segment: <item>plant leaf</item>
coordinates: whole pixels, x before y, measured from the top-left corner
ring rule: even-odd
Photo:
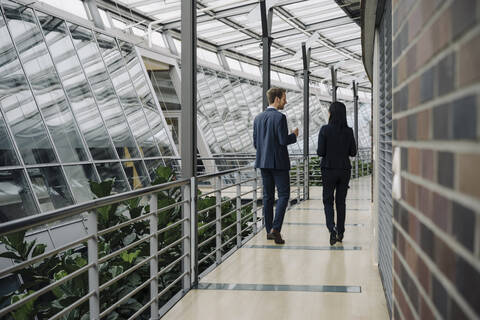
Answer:
[[[5,252],[0,254],[0,258],[5,258],[17,260],[23,260],[19,256],[12,252]]]
[[[90,189],[94,195],[100,198],[107,196],[109,196],[111,193],[114,182],[114,179],[108,179],[98,183],[94,181],[89,181],[90,187]]]
[[[44,253],[47,246],[44,244],[40,244],[36,245],[33,251],[32,256],[33,257],[35,257],[39,255]]]

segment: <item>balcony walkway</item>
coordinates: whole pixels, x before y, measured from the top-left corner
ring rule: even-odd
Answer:
[[[378,270],[372,263],[373,251],[372,221],[370,204],[370,176],[351,182],[347,202],[346,228],[344,241],[330,248],[321,198],[322,189],[318,187],[311,188],[310,200],[293,207],[287,212],[282,233],[287,243],[283,246],[276,246],[272,240],[266,240],[265,230],[260,233],[213,271],[202,279],[198,290],[192,290],[167,313],[163,319],[230,319],[388,319],[388,313]]]

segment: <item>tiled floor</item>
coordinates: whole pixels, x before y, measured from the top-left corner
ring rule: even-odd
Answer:
[[[201,280],[202,289],[191,291],[165,315],[163,319],[263,319],[389,319],[382,287],[377,267],[372,263],[372,240],[370,206],[370,178],[351,181],[347,202],[346,232],[343,243],[337,243],[334,247],[345,247],[345,250],[332,250],[329,244],[329,235],[325,225],[325,220],[322,200],[310,200],[293,207],[287,212],[282,234],[286,242],[285,249],[272,248],[274,242],[266,239],[265,230],[260,233],[213,271]],[[321,188],[315,187],[310,190],[312,199],[321,199]]]

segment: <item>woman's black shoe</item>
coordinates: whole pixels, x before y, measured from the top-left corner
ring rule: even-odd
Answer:
[[[335,231],[332,231],[330,234],[330,245],[334,245],[336,243],[337,239],[337,235]]]
[[[342,242],[344,235],[343,233],[338,233],[337,237],[337,241],[340,242]]]

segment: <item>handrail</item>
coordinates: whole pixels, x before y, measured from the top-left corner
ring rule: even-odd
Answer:
[[[182,186],[188,184],[190,181],[189,177],[162,184],[147,187],[101,198],[79,204],[68,206],[60,209],[39,214],[18,219],[0,224],[0,236],[22,230],[26,228],[30,228],[57,220],[62,219],[81,213],[93,210],[100,207],[124,201],[129,199],[147,195],[176,187]]]

